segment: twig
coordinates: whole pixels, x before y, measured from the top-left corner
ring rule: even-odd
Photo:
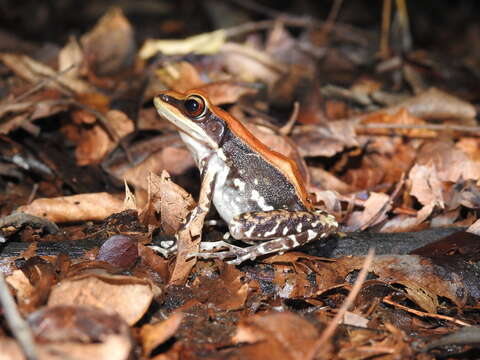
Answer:
[[[321,38],[325,41],[333,28],[339,12],[343,2],[343,0],[335,0],[323,27],[321,34]]]
[[[471,326],[471,324],[465,322],[446,315],[437,314],[425,312],[413,309],[403,305],[397,303],[391,300],[390,297],[385,297],[382,301],[387,304],[391,305],[395,307],[414,314],[421,317],[426,317],[435,318],[452,322],[458,325],[465,326]]]
[[[453,125],[433,124],[397,124],[375,123],[370,123],[366,124],[360,124],[356,125],[356,128],[361,129],[421,129],[437,131],[457,131],[469,133],[478,133],[476,134],[471,134],[475,136],[480,136],[480,127],[476,126]]]
[[[325,349],[324,345],[331,338],[338,327],[342,318],[353,303],[361,288],[367,276],[374,257],[374,250],[370,249],[366,257],[362,268],[352,289],[335,316],[330,322],[326,329],[324,330],[319,339],[313,346],[306,359],[313,360],[318,355],[322,356],[323,350],[321,348]]]
[[[391,21],[392,0],[383,0],[382,24],[380,43],[379,56],[384,59],[388,58],[390,52],[389,47],[389,37]]]
[[[49,76],[38,81],[32,88],[28,90],[24,93],[19,95],[18,97],[14,99],[14,102],[19,102],[26,98],[27,97],[40,90],[44,87],[51,82],[55,82],[60,85],[62,85],[57,81],[60,76],[61,76],[73,69],[73,68],[77,66],[78,65],[73,64],[72,65],[65,69],[56,73],[55,76]]]
[[[39,187],[38,183],[34,183],[33,187],[32,188],[31,192],[27,200],[26,204],[30,204],[34,199],[37,193]]]
[[[287,136],[291,131],[298,117],[300,107],[298,101],[295,101],[293,105],[293,109],[289,119],[286,124],[282,126],[279,130],[279,133],[285,136]]]
[[[2,305],[4,316],[14,336],[17,340],[24,354],[28,360],[33,360],[38,359],[38,357],[33,336],[27,322],[22,318],[17,308],[14,300],[9,290],[3,273],[0,270],[0,304]]]
[[[406,53],[410,51],[412,47],[412,38],[410,30],[409,18],[408,13],[407,7],[406,0],[396,0],[397,12],[402,34],[402,50]]]

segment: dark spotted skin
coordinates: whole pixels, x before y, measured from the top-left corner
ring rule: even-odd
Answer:
[[[228,183],[225,185],[231,187],[234,191],[238,191],[237,187],[233,183],[235,179],[239,179],[246,183],[245,192],[245,201],[250,202],[243,207],[243,212],[250,211],[261,211],[263,210],[256,202],[251,200],[252,190],[256,190],[265,199],[265,204],[276,209],[287,209],[293,211],[306,211],[307,209],[297,195],[294,187],[282,173],[269,163],[264,160],[261,156],[250,148],[230,131],[226,131],[222,143],[222,148],[225,155],[229,162],[230,172],[228,176]]]

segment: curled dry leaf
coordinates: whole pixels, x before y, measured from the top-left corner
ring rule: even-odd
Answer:
[[[299,145],[299,151],[301,156],[306,157],[322,156],[327,157],[331,157],[349,147],[355,147],[359,145],[355,129],[355,124],[351,121],[343,120],[330,122],[327,126],[321,126],[305,125],[293,130],[293,134],[292,138],[295,143]]]
[[[413,137],[417,137],[432,138],[436,137],[437,133],[431,130],[421,128],[421,125],[425,125],[426,121],[418,117],[412,116],[406,108],[402,108],[393,114],[387,113],[374,113],[362,120],[362,124],[367,124],[371,123],[380,124],[388,124],[411,125],[420,125],[419,128],[407,129],[395,129],[393,133]],[[368,129],[368,134],[384,135],[388,135],[392,133],[392,129],[385,129],[380,128],[376,129]],[[362,132],[360,128],[358,132]]]
[[[143,326],[140,331],[140,342],[141,340],[144,355],[148,357],[150,356],[153,350],[166,341],[175,334],[182,321],[184,316],[181,312],[176,312],[169,316],[166,320],[151,324],[147,324]]]
[[[85,52],[85,56],[97,73],[101,75],[114,73],[133,63],[136,50],[134,31],[127,19],[120,8],[112,8],[104,15],[90,32],[82,36],[80,40]]]
[[[257,93],[257,89],[254,88],[246,83],[235,82],[231,81],[217,81],[219,82],[209,83],[204,85],[199,88],[205,92],[208,96],[212,104],[219,106],[219,105],[235,103],[240,98],[245,95],[253,95]]]
[[[183,61],[178,63],[168,63],[163,67],[157,70],[156,73],[157,77],[169,88],[180,93],[184,93],[191,89],[197,88],[202,86],[206,83],[201,79],[200,75],[194,66],[188,62]]]
[[[182,174],[187,170],[195,166],[191,153],[186,148],[179,148],[172,146],[167,147],[155,152],[138,164],[130,168],[121,167],[111,170],[118,179],[126,179],[127,182],[145,190],[148,190],[150,173],[157,174],[161,173],[166,170],[169,174],[178,175]]]
[[[380,255],[375,257],[370,271],[377,276],[377,280],[390,284],[398,283],[403,285],[412,287],[409,294],[412,301],[419,301],[419,306],[424,306],[431,309],[435,306],[435,302],[428,299],[428,297],[437,296],[448,298],[459,307],[464,307],[468,296],[468,292],[461,276],[461,272],[457,273],[444,269],[440,270],[438,266],[430,260],[421,256],[411,255],[399,255],[395,256],[385,255]],[[336,271],[339,276],[344,277],[356,270],[360,269],[363,261],[363,257],[346,257],[337,260]],[[419,295],[421,290],[427,297]]]
[[[160,178],[152,173],[151,176],[151,197],[154,202],[154,206],[160,213],[162,226],[166,234],[173,234],[177,232],[189,212],[195,204],[192,196],[181,187],[172,181],[168,172],[162,171]]]
[[[202,281],[196,289],[197,296],[202,303],[208,303],[220,310],[231,311],[243,309],[249,292],[249,285],[244,282],[245,274],[232,265],[219,261],[215,263],[218,265],[220,274],[218,278]],[[198,264],[195,269],[198,275],[199,267],[205,264],[203,262]]]
[[[62,86],[71,90],[77,94],[86,93],[92,93],[96,91],[88,82],[57,72],[50,67],[39,62],[25,55],[5,54],[1,54],[0,59],[8,68],[15,72],[16,75],[32,83],[37,83],[42,80],[47,79],[55,79],[55,81],[48,81],[44,87],[62,90]]]
[[[116,143],[105,130],[102,126],[98,124],[89,129],[84,129],[75,152],[77,163],[82,166],[99,163],[109,151],[115,147]],[[132,120],[124,113],[118,110],[109,110],[105,116],[111,129],[114,131],[116,136],[120,138],[134,131],[134,125]]]
[[[435,169],[439,180],[445,182],[451,182],[455,183],[461,180],[467,180],[471,179],[477,181],[480,179],[480,162],[472,160],[471,157],[459,148],[451,141],[443,140],[442,141],[426,142],[420,149],[417,155],[417,163],[423,165],[434,164]],[[433,183],[431,187],[436,187]]]
[[[438,177],[435,165],[431,163],[424,165],[415,164],[409,174],[410,190],[410,194],[418,199],[419,202],[423,205],[431,205],[429,204],[437,205],[443,208],[444,206],[444,201],[442,191],[442,185]]]
[[[60,94],[56,91],[47,90],[49,91],[42,92],[39,96],[34,96],[29,98],[29,101],[18,103],[6,103],[0,104],[0,117],[2,120],[0,123],[0,134],[7,134],[21,126],[26,127],[34,120],[51,116],[68,109],[68,104],[59,99]],[[6,114],[10,114],[11,115],[7,118]]]
[[[386,194],[382,193],[376,193],[372,192],[367,200],[364,204],[364,210],[360,212],[360,211],[353,212],[349,219],[348,224],[350,230],[366,229],[368,227],[373,226],[383,221],[386,217],[386,213],[390,210],[392,206],[390,197]]]
[[[318,337],[318,332],[314,326],[298,315],[288,312],[283,313],[275,313],[264,315],[259,315],[247,318],[241,321],[238,326],[237,331],[233,339],[233,343],[248,343],[253,345],[241,347],[235,352],[242,358],[257,359],[299,360],[305,359]]]
[[[37,342],[36,348],[40,359],[74,359],[127,360],[133,348],[133,343],[128,326],[117,314],[103,311],[97,308],[78,306],[55,306],[41,309],[31,314],[28,318],[28,322]]]
[[[423,119],[444,120],[458,119],[462,120],[475,118],[476,114],[475,107],[471,104],[447,93],[435,88],[430,88],[424,92],[402,102],[396,105],[385,108],[378,111],[362,115],[354,118],[357,120],[363,120],[377,114],[387,114],[392,115],[397,113],[403,109],[415,117]]]
[[[58,66],[59,72],[65,72],[67,76],[74,77],[78,77],[82,75],[84,71],[84,54],[82,49],[78,41],[74,36],[70,36],[68,42],[62,49],[59,54],[58,59]]]
[[[150,282],[131,276],[115,275],[96,273],[84,274],[65,279],[52,289],[48,302],[48,306],[65,305],[85,305],[92,306],[109,311],[115,311],[130,325],[135,324],[145,313],[148,309],[155,293]]]
[[[241,81],[252,82],[258,81],[267,84],[269,88],[272,88],[281,76],[285,73],[287,68],[273,59],[270,55],[260,50],[244,45],[233,43],[227,43],[222,46],[222,54],[224,65],[227,69],[227,71]]]
[[[176,55],[192,53],[203,54],[213,54],[218,52],[225,41],[226,35],[224,29],[202,34],[179,40],[162,40],[148,39],[139,51],[139,56],[143,59],[147,59],[159,53],[167,55]]]
[[[37,199],[28,205],[20,206],[16,211],[24,212],[32,215],[46,218],[51,221],[56,223],[92,220],[101,220],[113,214],[124,210],[122,200],[107,193],[93,193],[89,194],[83,194],[63,197],[49,198],[43,198]]]

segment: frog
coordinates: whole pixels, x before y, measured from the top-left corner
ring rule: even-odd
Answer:
[[[227,225],[229,230],[221,241],[201,241],[199,252],[191,255],[206,259],[222,259],[231,264],[237,265],[264,255],[284,252],[301,246],[315,240],[325,238],[338,230],[338,223],[335,217],[325,210],[315,207],[296,163],[291,159],[269,148],[256,137],[243,123],[221,108],[212,104],[207,94],[200,89],[194,89],[183,93],[167,90],[154,97],[154,105],[160,117],[174,125],[192,156],[200,172],[201,182],[200,201],[187,216],[183,226],[188,227],[196,216],[209,211],[213,203],[219,215]],[[246,246],[234,245],[233,241],[241,244]]]

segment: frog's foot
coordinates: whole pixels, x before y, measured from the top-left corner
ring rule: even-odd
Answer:
[[[177,242],[172,240],[165,240],[167,241],[162,241],[161,240],[160,245],[148,245],[146,246],[152,249],[152,250],[161,255],[165,258],[167,258],[174,254],[178,251],[177,244]]]
[[[204,259],[212,259],[217,258],[222,260],[234,257],[235,259],[226,262],[233,264],[239,264],[246,260],[236,261],[241,258],[247,255],[247,248],[243,248],[238,246],[233,245],[225,241],[215,241],[213,242],[202,242],[198,253],[194,253],[190,254],[191,257],[195,256]]]

